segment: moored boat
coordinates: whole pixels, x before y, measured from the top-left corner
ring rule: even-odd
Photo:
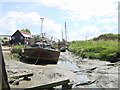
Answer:
[[[30,47],[24,48],[22,53],[21,55],[24,59],[25,57],[25,61],[30,62],[37,64],[57,64],[59,58],[60,52],[61,51],[59,51],[53,47],[53,40],[52,42],[53,36],[49,38],[48,39],[45,35],[47,34],[43,33],[42,32],[42,27],[44,18],[40,18],[41,20],[41,36],[37,36],[40,38],[36,41],[37,40],[33,40],[35,41],[34,47]]]
[[[60,53],[61,52],[56,49],[50,44],[46,41],[38,41],[40,42],[36,42],[34,46],[35,47],[28,47],[23,49],[21,57],[22,56],[26,62],[28,62],[38,64],[57,64],[59,57]]]

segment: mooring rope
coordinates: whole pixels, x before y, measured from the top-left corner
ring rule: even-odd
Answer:
[[[35,63],[34,64],[36,65],[39,59],[40,53],[39,54]]]

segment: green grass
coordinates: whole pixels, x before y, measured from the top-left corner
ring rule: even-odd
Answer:
[[[11,47],[11,48],[15,49],[13,48],[18,49],[24,48],[24,45],[15,45]]]
[[[22,51],[22,48],[24,48],[24,45],[15,45],[11,47],[11,53],[14,54],[16,54],[20,55]],[[17,55],[15,55],[15,56],[16,56]]]
[[[120,51],[118,51],[118,42],[116,41],[73,41],[75,42],[71,42],[69,47],[68,49],[72,52],[82,57],[83,58],[98,59],[107,61],[114,62],[119,61],[120,55]]]

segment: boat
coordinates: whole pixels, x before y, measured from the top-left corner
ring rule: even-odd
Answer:
[[[35,64],[57,64],[59,58],[60,52],[60,51],[53,47],[53,42],[55,42],[51,39],[53,39],[53,35],[52,37],[46,37],[46,34],[42,32],[42,27],[44,18],[40,18],[41,20],[41,33],[38,37],[40,38],[37,40],[35,40],[34,39],[35,43],[33,47],[28,47],[23,49],[21,55],[25,60],[26,61],[31,63],[31,62]]]
[[[22,50],[22,55],[21,53],[22,59],[23,57],[25,61],[30,63],[39,64],[57,64],[59,58],[60,52],[60,51],[53,47],[53,46],[50,41],[51,40],[48,40],[44,38],[44,40],[42,37],[42,40],[36,41],[33,47],[29,47],[25,48]]]
[[[65,35],[66,39],[63,38],[63,30],[62,33],[62,40],[63,41],[59,42],[59,50],[62,52],[66,52],[66,51],[68,48],[67,36],[66,23],[65,21]]]

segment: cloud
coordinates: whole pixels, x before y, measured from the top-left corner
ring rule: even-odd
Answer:
[[[117,14],[117,6],[118,6],[117,4],[118,0],[58,0],[60,1],[56,0],[40,0],[39,2],[43,4],[44,5],[51,7],[55,7],[61,9],[65,11],[71,15],[71,19],[73,20],[82,19],[89,19],[93,17],[96,17],[97,18],[101,16],[113,16]]]
[[[29,25],[33,25],[31,26],[40,28],[41,26],[40,27],[41,23],[40,25],[41,21],[40,19],[41,17],[45,18],[44,22],[43,23],[43,27],[44,25],[43,29],[49,34],[50,32],[51,36],[53,33],[53,35],[57,34],[56,36],[60,36],[58,34],[61,34],[58,32],[62,32],[60,31],[61,29],[61,24],[58,24],[52,20],[51,20],[46,17],[44,17],[35,12],[28,13],[18,12],[10,11],[12,12],[8,12],[7,15],[6,15],[1,19],[0,20],[0,25],[1,23],[0,29],[3,30],[4,30],[3,33],[10,32],[10,34],[11,34],[17,30],[18,29],[23,29],[21,28],[16,27],[20,25],[23,26],[26,26],[27,24]],[[31,30],[31,32],[34,32],[33,33],[39,30],[34,31],[35,30]],[[23,24],[25,23],[26,25]],[[23,27],[25,28],[27,27]]]
[[[79,39],[83,40],[86,40],[86,38],[89,39],[93,38],[101,34],[100,30],[94,25],[87,25],[89,26],[84,26],[80,28],[79,29],[74,31],[70,33],[68,37],[69,37],[70,40],[81,40]]]
[[[53,33],[54,36],[55,34],[55,36],[61,33],[61,24],[58,24],[56,23],[52,20],[46,18],[44,21],[44,27],[43,27],[46,31],[48,34]]]
[[[17,31],[16,26],[16,22],[13,20],[8,18],[8,17],[4,17],[0,19],[0,29],[2,32],[2,34],[10,34],[14,32],[16,29]]]
[[[107,24],[112,23],[116,24],[117,26],[118,22],[118,18],[117,17],[114,17],[110,18],[105,18],[97,19],[98,22],[101,23]]]
[[[108,33],[112,32],[114,33],[115,28],[117,31],[117,22],[118,24],[117,15],[118,15],[117,12],[118,4],[117,6],[118,0],[58,0],[60,1],[56,0],[39,0],[40,4],[42,4],[46,6],[51,7],[57,8],[62,10],[69,14],[69,19],[72,19],[70,20],[75,21],[86,20],[87,23],[87,20],[92,20],[94,18],[97,20],[95,21],[97,22],[93,25],[89,25],[89,26],[87,25],[80,28],[78,28],[78,23],[72,23],[76,26],[75,27],[74,29],[77,31],[73,31],[69,32],[68,36],[69,40],[77,40],[81,39],[85,40],[87,35],[88,40],[89,39],[95,37],[101,34],[106,32]],[[95,24],[97,23],[98,24],[103,24],[103,26],[100,26],[102,27],[98,29],[98,27],[94,25],[97,25]],[[111,27],[111,24],[115,24],[113,25]],[[106,30],[104,31],[101,30]]]
[[[113,33],[118,33],[118,27],[116,26],[112,26],[106,25],[102,28],[104,28],[104,33],[115,32]]]
[[[34,2],[34,0],[1,0],[0,2]],[[35,0],[38,1],[40,0]]]
[[[52,7],[57,9],[61,11],[61,10],[65,12],[65,14],[67,13],[67,17],[66,15],[64,15],[60,17],[64,17],[63,16],[72,24],[69,29],[70,29],[70,31],[68,34],[68,39],[71,40],[77,40],[81,39],[85,40],[87,35],[87,37],[88,39],[99,35],[100,34],[107,32],[114,32],[114,30],[117,30],[118,19],[117,16],[117,9],[118,5],[117,4],[118,0],[38,0],[34,1],[32,0],[29,2],[33,1],[34,3],[38,2],[43,5],[43,8],[47,6],[48,7]],[[56,37],[61,38],[61,30],[62,25],[58,23],[57,23],[53,20],[50,19],[49,15],[45,17],[46,16],[42,16],[36,12],[31,12],[27,13],[11,11],[9,12],[1,18],[0,19],[0,30],[3,30],[2,34],[3,33],[10,33],[15,31],[20,28],[20,29],[25,27],[28,25],[30,26],[33,33],[37,31],[38,32],[40,31],[40,26],[41,22],[40,19],[41,17],[45,18],[43,22],[43,31],[47,33]],[[90,24],[88,20],[91,20],[92,24]],[[96,24],[93,20],[93,19],[96,20]],[[17,26],[21,25],[21,28]],[[75,31],[71,31],[74,28]],[[34,31],[36,29],[39,29],[39,31],[38,30]],[[80,22],[83,21],[84,21],[84,23]],[[84,25],[84,26],[81,25],[85,24]],[[99,26],[100,24],[101,26],[101,27]],[[55,17],[54,19],[56,19]],[[33,29],[34,26],[34,30]],[[36,27],[38,28],[35,28]],[[105,31],[102,31],[103,30]]]
[[[23,21],[27,22],[31,22],[29,21],[34,22],[31,24],[35,24],[39,22],[40,22],[40,17],[42,17],[35,12],[28,13],[18,12],[10,11],[12,12],[8,12],[7,15],[7,17],[15,19],[17,22],[22,23]]]

